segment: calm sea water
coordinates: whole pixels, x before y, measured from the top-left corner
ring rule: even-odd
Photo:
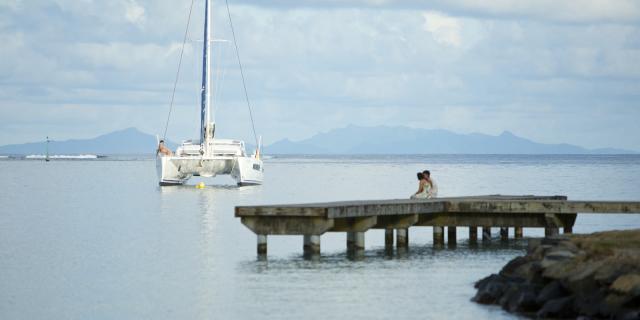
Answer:
[[[265,261],[255,257],[256,236],[233,217],[233,206],[240,205],[357,199],[407,198],[416,189],[415,172],[429,168],[440,187],[440,196],[507,194],[567,195],[572,199],[640,200],[640,156],[363,156],[355,157],[285,157],[266,160],[266,184],[256,187],[235,187],[231,179],[192,180],[189,187],[157,187],[154,160],[126,158],[86,161],[0,161],[0,294],[0,318],[5,319],[348,319],[515,319],[498,308],[472,304],[473,282],[500,269],[507,261],[524,252],[526,241],[467,247],[465,229],[458,230],[459,246],[454,249],[432,249],[430,228],[411,228],[409,250],[385,253],[383,232],[367,231],[365,256],[355,258],[345,255],[345,234],[327,234],[322,237],[322,255],[315,259],[303,259],[301,237],[281,236],[269,238],[269,256]],[[579,232],[614,229],[640,228],[640,215],[581,215],[573,231]],[[201,180],[211,185],[201,191],[192,186]],[[525,229],[525,236],[541,236],[543,231]]]

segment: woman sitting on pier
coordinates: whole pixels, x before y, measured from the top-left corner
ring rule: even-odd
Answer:
[[[419,188],[417,192],[410,197],[410,199],[427,199],[431,198],[431,193],[428,191],[431,189],[432,185],[423,173],[420,172],[416,174],[419,181]]]

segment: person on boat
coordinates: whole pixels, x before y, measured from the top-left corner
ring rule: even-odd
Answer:
[[[429,193],[430,185],[423,173],[419,172],[418,171],[417,176],[417,177],[419,181],[419,186],[418,191],[411,196],[410,199],[428,199],[429,197]]]
[[[436,183],[430,175],[430,171],[425,169],[422,173],[429,185],[430,186],[428,192],[428,198],[436,198],[438,194],[438,188]]]
[[[165,146],[164,141],[165,140],[160,140],[157,151],[157,154],[162,154],[167,156],[171,156],[173,154],[171,150]]]

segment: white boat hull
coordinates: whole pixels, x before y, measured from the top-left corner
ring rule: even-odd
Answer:
[[[263,183],[263,165],[262,160],[252,157],[236,157],[222,156],[202,157],[158,156],[156,166],[160,185],[164,186],[171,185],[181,185],[185,183],[193,176],[212,177],[219,175],[229,175],[235,180],[238,185],[258,185]]]

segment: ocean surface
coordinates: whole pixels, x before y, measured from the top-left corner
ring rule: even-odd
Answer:
[[[235,205],[244,205],[366,199],[406,198],[417,189],[416,172],[428,168],[439,185],[440,196],[500,194],[566,195],[575,200],[640,200],[640,156],[464,156],[393,156],[277,157],[265,160],[266,180],[264,186],[236,187],[230,178],[194,179],[184,187],[158,187],[154,160],[141,157],[114,157],[92,160],[0,160],[0,319],[461,319],[517,319],[497,307],[482,306],[469,301],[475,293],[473,282],[499,270],[507,261],[525,252],[526,240],[467,246],[467,230],[459,227],[457,248],[433,249],[431,227],[410,228],[410,249],[391,252],[384,251],[384,233],[376,230],[367,232],[365,254],[357,257],[346,255],[344,233],[323,234],[321,256],[305,260],[302,254],[302,236],[270,236],[267,259],[256,257],[256,236],[233,217]],[[640,228],[640,215],[580,215],[573,232],[580,233],[614,229]],[[542,236],[543,230],[525,229],[525,237]],[[202,191],[193,186],[202,180],[208,185]]]

